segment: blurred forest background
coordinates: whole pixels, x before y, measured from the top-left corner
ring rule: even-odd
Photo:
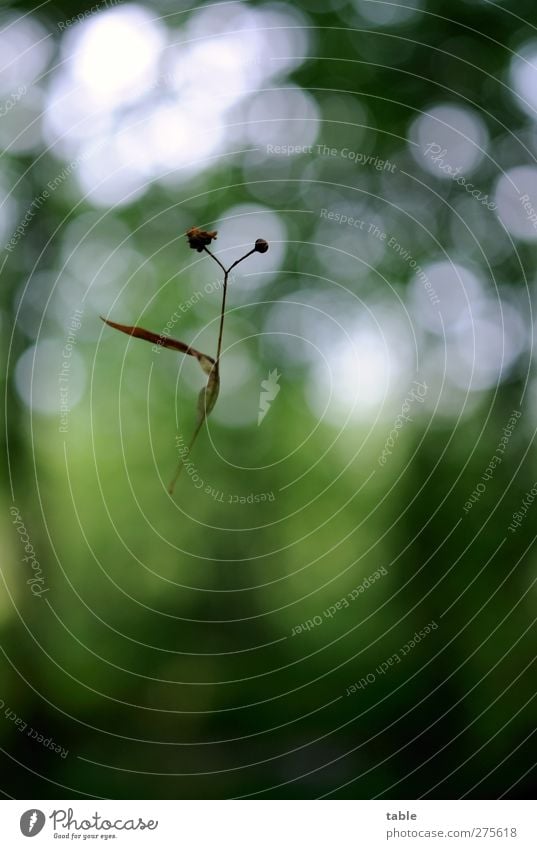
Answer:
[[[191,7],[166,1],[146,3],[3,3],[0,13],[0,309],[5,405],[0,616],[0,737],[3,795],[19,798],[447,798],[533,795],[535,772],[535,507],[526,496],[537,480],[535,379],[531,372],[537,236],[537,16],[534,2],[331,0],[228,2]],[[214,252],[228,265],[263,236],[271,247],[238,267],[228,294],[220,398],[172,498],[165,489],[178,460],[178,442],[193,430],[196,396],[205,381],[196,361],[114,332],[98,316],[172,335],[214,355],[221,295],[219,270],[207,255],[190,251],[183,233],[192,225],[219,230]]]

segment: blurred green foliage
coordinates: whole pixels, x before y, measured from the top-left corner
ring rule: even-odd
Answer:
[[[441,101],[479,109],[493,141],[508,137],[503,160],[509,167],[529,161],[517,138],[531,131],[506,83],[511,53],[535,35],[535,4],[519,0],[516,11],[486,2],[438,2],[394,25],[372,26],[348,4],[300,7],[309,25],[310,55],[291,78],[318,103],[321,119],[316,144],[358,149],[398,163],[395,178],[337,160],[296,157],[284,165],[262,161],[245,176],[243,157],[218,160],[184,184],[157,181],[136,201],[109,211],[90,237],[87,224],[99,217],[71,178],[55,192],[1,272],[2,345],[9,367],[4,457],[9,456],[2,497],[1,701],[29,724],[70,751],[65,760],[31,740],[0,712],[4,793],[15,797],[216,798],[243,796],[310,798],[328,794],[342,798],[486,797],[530,795],[534,773],[531,739],[535,728],[534,523],[530,515],[514,535],[506,527],[537,476],[532,438],[536,409],[524,387],[528,357],[496,388],[472,394],[470,412],[423,416],[402,429],[392,458],[384,469],[377,465],[391,421],[354,420],[343,429],[317,415],[307,400],[308,367],[260,336],[274,316],[269,302],[317,285],[336,302],[339,296],[313,247],[320,214],[293,214],[293,210],[330,208],[336,187],[344,182],[348,202],[388,216],[420,265],[447,255],[479,265],[485,275],[499,225],[491,224],[483,255],[446,201],[457,205],[461,195],[453,184],[423,176],[405,142],[415,116]],[[216,273],[207,257],[190,254],[182,234],[188,224],[213,224],[239,203],[261,203],[254,181],[270,180],[261,202],[281,215],[289,234],[282,266],[251,304],[231,288],[227,338],[249,365],[237,380],[232,356],[223,362],[222,395],[256,409],[260,382],[273,367],[282,373],[282,389],[262,427],[227,424],[215,416],[192,456],[203,489],[183,474],[173,501],[164,492],[176,461],[176,435],[193,429],[195,398],[203,380],[196,364],[138,342],[101,327],[96,303],[86,306],[77,345],[88,376],[82,398],[70,413],[68,434],[58,431],[58,416],[31,411],[15,388],[14,365],[33,341],[15,324],[20,287],[35,267],[58,274],[64,262],[62,236],[70,226],[88,233],[87,274],[94,275],[126,233],[129,251],[116,302],[101,305],[116,319],[160,331],[176,308]],[[58,158],[3,153],[0,163],[7,185],[15,185],[19,213],[59,170]],[[338,284],[374,299],[382,274],[404,293],[409,269],[387,252],[371,272],[357,279],[328,246],[322,250]],[[220,294],[204,296],[182,319],[173,334],[213,353]],[[496,277],[517,293],[535,276],[535,251],[530,242],[490,260]],[[8,511],[14,502],[23,517],[50,590],[40,599],[30,595],[22,550]],[[506,458],[468,515],[462,507],[484,472],[512,409],[524,409]],[[56,61],[62,60],[56,22],[86,9],[82,3],[13,4],[5,9],[34,15],[54,36]],[[433,619],[440,626],[400,664],[350,697],[345,689],[369,674]],[[294,627],[320,615],[383,565],[388,573],[346,608],[302,634],[291,636]],[[382,203],[391,190],[394,203],[404,198],[441,247],[408,217]],[[489,158],[479,171],[478,185],[491,192],[498,173]],[[228,495],[275,493],[271,502],[229,504]],[[168,3],[150,6],[173,27],[185,21]],[[469,221],[487,215],[475,204],[468,207]],[[353,112],[367,115],[366,127],[353,127]],[[337,231],[353,253],[354,232]]]

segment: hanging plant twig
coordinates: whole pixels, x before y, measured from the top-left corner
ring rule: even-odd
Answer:
[[[154,333],[138,326],[129,326],[116,323],[101,317],[104,322],[111,327],[124,333],[153,343],[158,345],[180,351],[197,359],[205,373],[209,374],[214,365],[215,361],[213,358],[200,352],[187,344],[169,337]]]
[[[217,345],[216,358],[203,353],[183,342],[160,334],[156,334],[141,327],[119,324],[104,318],[101,319],[111,327],[124,333],[185,354],[195,357],[208,378],[207,383],[198,396],[196,425],[185,456],[189,454],[202,426],[214,407],[218,397],[220,385],[219,369],[222,345],[228,281],[231,270],[248,257],[257,252],[264,253],[268,250],[268,243],[263,239],[257,239],[253,248],[226,268],[222,262],[207,248],[217,237],[217,231],[206,231],[193,226],[186,234],[190,247],[200,252],[205,252],[219,265],[224,275],[222,300]],[[168,488],[169,493],[172,494],[186,459],[182,457]]]

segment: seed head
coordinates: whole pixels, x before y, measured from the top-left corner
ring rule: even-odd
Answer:
[[[217,238],[217,231],[206,231],[196,227],[191,227],[186,233],[190,248],[195,249],[199,252],[202,252],[204,248],[210,244],[212,240]]]
[[[260,253],[264,253],[268,251],[269,247],[269,246],[268,242],[264,239],[260,238],[258,238],[255,243],[255,250]]]

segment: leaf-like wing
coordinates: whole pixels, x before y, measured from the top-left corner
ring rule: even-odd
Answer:
[[[212,357],[203,353],[181,341],[170,337],[155,333],[138,326],[129,326],[110,321],[101,316],[101,319],[109,326],[126,334],[139,338],[157,345],[179,351],[188,355],[195,357],[198,361],[202,369],[206,374],[210,374],[215,362]]]
[[[197,359],[204,373],[208,375],[207,385],[200,392],[198,398],[196,426],[187,451],[188,456],[204,422],[212,410],[217,400],[220,386],[219,371],[212,357],[201,352],[185,343],[167,336],[157,334],[138,326],[129,326],[110,321],[101,316],[102,321],[111,327],[124,333],[164,347],[179,351]],[[184,465],[182,459],[170,484],[168,490],[172,495],[175,484]]]
[[[218,397],[220,386],[220,381],[218,368],[213,368],[210,373],[207,384],[200,392],[198,396],[197,411],[197,420],[195,429],[186,453],[186,457],[188,457],[204,422],[210,414],[216,403]],[[174,475],[168,487],[168,491],[171,495],[180,476],[185,460],[181,458]]]

